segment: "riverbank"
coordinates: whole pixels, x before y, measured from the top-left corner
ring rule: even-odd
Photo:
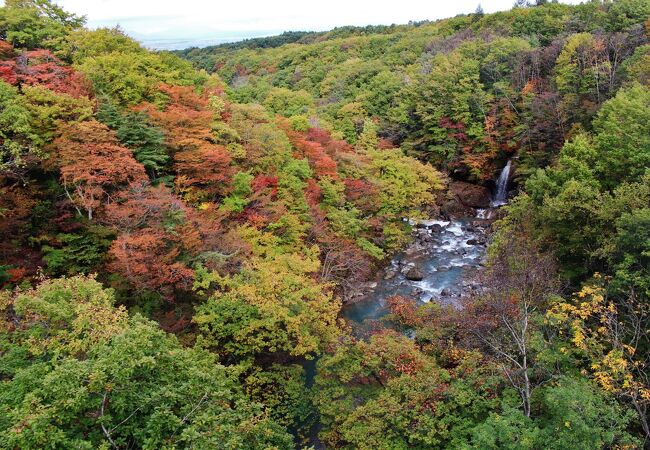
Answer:
[[[365,291],[343,307],[342,315],[355,327],[364,329],[370,327],[388,313],[387,299],[397,295],[413,299],[420,303],[435,301],[443,305],[460,307],[461,298],[477,291],[476,274],[484,263],[489,232],[491,221],[480,217],[464,217],[450,220],[426,220],[413,222],[414,240],[405,250],[395,255],[388,266],[379,272],[375,280],[367,284]],[[479,212],[480,216],[487,217],[487,212]]]
[[[422,303],[434,301],[444,306],[460,308],[462,299],[478,292],[477,274],[484,265],[491,223],[499,216],[499,208],[507,203],[508,187],[511,174],[511,161],[507,161],[496,182],[496,190],[493,196],[485,198],[484,192],[476,192],[472,204],[484,202],[486,208],[464,207],[463,212],[471,211],[474,215],[452,216],[447,220],[428,220],[410,221],[413,231],[413,242],[403,251],[395,255],[387,266],[377,274],[375,280],[360,286],[359,293],[346,302],[341,313],[357,330],[367,330],[388,313],[387,300],[394,296],[401,296]],[[456,204],[464,205],[461,198]]]

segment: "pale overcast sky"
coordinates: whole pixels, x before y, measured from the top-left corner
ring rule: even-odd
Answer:
[[[274,34],[289,30],[325,30],[344,25],[356,25],[405,23],[411,20],[437,19],[475,11],[479,1],[475,0],[326,0],[317,2],[301,0],[150,0],[58,0],[57,3],[68,11],[87,16],[89,27],[113,26],[118,24],[131,35],[146,42],[162,40],[234,40],[246,37]],[[480,2],[485,12],[509,9],[515,0],[485,0]],[[579,0],[565,0],[577,4]]]

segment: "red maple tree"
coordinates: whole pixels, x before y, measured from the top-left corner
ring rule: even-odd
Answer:
[[[93,219],[94,211],[100,207],[111,202],[114,194],[132,184],[145,182],[147,177],[143,166],[135,160],[130,150],[120,145],[112,131],[96,120],[61,126],[60,136],[53,142],[55,164],[60,167],[61,181],[67,195],[80,213],[84,209],[89,220]]]

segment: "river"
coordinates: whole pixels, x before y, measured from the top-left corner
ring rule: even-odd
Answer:
[[[353,332],[357,337],[366,338],[373,330],[375,324],[388,314],[387,299],[396,295],[414,299],[421,303],[435,301],[441,304],[459,307],[462,298],[478,289],[475,276],[485,261],[488,230],[497,209],[506,203],[511,165],[509,161],[503,169],[496,183],[497,187],[489,208],[476,210],[476,216],[443,220],[411,220],[414,236],[413,242],[403,251],[394,256],[387,267],[378,276],[378,281],[371,283],[362,296],[343,306],[342,315],[352,326]],[[317,371],[317,359],[305,362],[306,384],[308,388],[312,387]],[[311,429],[309,441],[313,448],[320,450],[325,448],[317,436],[321,426],[317,420]]]
[[[496,209],[506,204],[511,165],[509,160],[498,177],[490,208],[477,211],[475,217],[468,217],[446,220],[432,220],[410,221],[414,229],[414,242],[404,251],[394,256],[389,265],[384,269],[376,283],[372,283],[362,297],[344,306],[343,315],[353,326],[354,331],[358,335],[371,331],[373,325],[389,312],[387,306],[387,299],[396,295],[414,299],[421,303],[435,301],[441,304],[459,307],[461,299],[477,290],[475,275],[484,263],[486,252],[488,229]]]
[[[388,313],[386,298],[397,295],[412,298],[421,303],[435,301],[441,304],[459,307],[462,296],[471,293],[476,287],[473,276],[483,263],[486,251],[487,227],[489,221],[483,218],[487,215],[487,211],[479,211],[479,217],[454,219],[447,221],[434,220],[413,222],[415,241],[404,251],[395,256],[381,274],[380,280],[370,285],[372,287],[360,299],[345,306],[342,315],[351,322],[357,331],[369,330],[373,323]]]

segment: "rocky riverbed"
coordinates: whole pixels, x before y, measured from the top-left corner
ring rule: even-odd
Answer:
[[[404,251],[396,255],[375,281],[360,287],[359,294],[344,306],[342,314],[360,330],[388,313],[387,298],[398,295],[424,303],[434,301],[444,305],[460,307],[462,298],[479,290],[476,274],[484,264],[489,226],[499,215],[499,208],[507,203],[509,182],[513,172],[510,159],[502,170],[496,182],[496,190],[492,196],[487,188],[462,182],[451,183],[448,194],[448,202],[441,208],[451,217],[463,217],[446,220],[429,220],[411,221],[414,231],[414,242]],[[466,216],[470,210],[473,216]]]
[[[404,251],[396,255],[389,264],[378,276],[376,281],[367,284],[360,295],[344,307],[343,314],[348,320],[358,324],[371,322],[380,318],[387,313],[386,299],[395,295],[401,295],[422,302],[436,301],[442,304],[459,307],[461,298],[475,291],[477,287],[474,276],[484,262],[491,212],[487,210],[479,210],[476,217],[458,219],[413,221],[414,242]]]

